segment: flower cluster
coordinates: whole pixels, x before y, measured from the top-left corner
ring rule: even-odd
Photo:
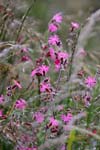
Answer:
[[[50,24],[49,22],[48,28],[49,32],[53,33],[57,31],[59,27],[59,25],[62,21],[63,20],[62,15],[62,13],[57,13],[57,14],[53,16],[53,19],[52,17]]]
[[[48,25],[48,35],[46,43],[42,43],[42,39],[36,35],[36,40],[39,41],[40,47],[40,52],[36,60],[33,55],[29,52],[32,51],[27,48],[22,48],[16,53],[18,57],[20,53],[19,62],[26,65],[26,61],[31,62],[31,67],[28,66],[29,72],[25,72],[25,78],[23,77],[22,78],[26,79],[28,75],[29,82],[27,86],[28,87],[24,87],[23,80],[20,82],[20,76],[11,78],[11,82],[7,83],[6,93],[5,95],[5,91],[0,94],[0,131],[5,136],[15,143],[16,141],[16,150],[36,150],[41,149],[41,145],[45,147],[45,141],[48,145],[50,134],[52,138],[59,137],[61,136],[62,140],[60,141],[63,143],[58,144],[60,150],[64,150],[71,147],[73,146],[69,144],[74,144],[72,140],[77,137],[77,139],[81,136],[76,132],[72,129],[77,122],[75,121],[79,120],[78,124],[87,121],[85,125],[91,126],[92,115],[88,117],[88,115],[94,114],[90,112],[88,113],[85,112],[93,110],[86,107],[90,107],[92,99],[93,98],[92,93],[98,81],[97,76],[87,76],[86,78],[86,73],[83,67],[77,71],[77,68],[75,71],[75,76],[71,76],[73,72],[74,64],[74,57],[87,56],[85,51],[82,47],[75,56],[75,52],[76,45],[78,38],[78,33],[80,26],[77,22],[71,22],[70,28],[68,36],[69,47],[68,52],[64,48],[62,40],[60,38],[60,33],[57,31],[61,28],[61,24],[63,20],[62,12],[60,12],[53,16]],[[87,118],[80,121],[81,115],[86,116],[82,114],[87,114]],[[63,140],[62,135],[66,139],[68,136],[67,145]],[[75,91],[73,90],[75,84]],[[10,107],[9,101],[12,105]],[[93,109],[94,107],[95,103],[93,103]],[[79,128],[75,126],[77,130]],[[96,136],[97,139],[100,136]],[[42,147],[44,149],[49,148]],[[21,67],[21,72],[23,69]],[[76,87],[78,83],[78,88]]]

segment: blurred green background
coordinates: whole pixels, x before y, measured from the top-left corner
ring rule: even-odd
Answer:
[[[80,21],[86,18],[93,12],[100,8],[100,0],[36,0],[36,2],[35,6],[32,10],[30,14],[31,15],[35,17],[35,19],[37,19],[41,20],[41,31],[44,30],[42,31],[46,30],[47,27],[46,27],[49,20],[55,13],[61,11],[59,12],[63,12],[66,15],[68,20],[71,19],[69,18],[75,19]],[[31,1],[32,0],[29,0],[25,2],[28,2],[29,5]]]

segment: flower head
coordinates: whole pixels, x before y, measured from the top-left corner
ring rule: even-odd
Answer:
[[[26,107],[27,103],[24,99],[20,98],[22,99],[17,100],[15,104],[15,108],[17,109],[24,110]]]
[[[40,91],[43,92],[48,92],[52,91],[52,88],[50,82],[48,78],[45,79],[45,80],[41,82],[40,87]]]
[[[53,126],[58,126],[59,125],[58,120],[57,120],[53,117],[51,117],[50,120],[50,124]]]
[[[49,55],[52,60],[55,60],[55,52],[53,48],[49,48]]]
[[[38,70],[41,75],[45,75],[49,70],[49,66],[43,65],[39,67]]]
[[[64,145],[62,145],[61,148],[61,150],[66,150],[66,146]]]
[[[4,101],[4,95],[0,95],[0,103],[1,105]]]
[[[62,111],[64,109],[64,105],[58,105],[57,108],[58,111]]]
[[[36,75],[37,71],[37,69],[33,69],[35,70],[32,70],[31,75],[31,77],[34,77]]]
[[[69,58],[69,54],[67,52],[63,52],[59,51],[57,54],[58,59],[61,60],[65,61],[66,60]]]
[[[43,84],[45,83],[41,83],[40,87],[40,91],[43,92],[51,91],[50,90],[50,84],[48,83]]]
[[[79,56],[86,56],[87,55],[86,51],[82,48],[80,48],[78,53],[76,54]]]
[[[21,84],[19,84],[21,83],[16,80],[13,80],[14,84],[20,89],[22,88]]]
[[[89,76],[85,79],[85,83],[88,88],[93,88],[96,84],[96,78],[94,77]]]
[[[73,117],[71,113],[69,113],[66,115],[62,114],[61,117],[61,118],[65,123],[69,123],[67,122],[71,121],[72,117]]]
[[[59,35],[54,34],[56,35],[52,35],[50,36],[48,41],[49,45],[54,45],[52,46],[59,45],[60,41],[61,42],[58,36]]]
[[[48,27],[49,32],[53,32],[52,33],[57,31],[58,29],[58,25],[54,24],[55,23],[50,23]]]
[[[42,123],[44,120],[44,115],[42,113],[38,112],[36,112],[33,116],[33,117],[38,123]]]
[[[54,61],[56,71],[60,71],[59,70],[61,66],[61,63],[59,59],[56,59],[55,62]]]
[[[30,60],[29,56],[22,56],[21,61],[24,62],[29,61]]]
[[[21,52],[23,52],[27,53],[28,52],[28,48],[24,47],[21,49]]]
[[[35,75],[40,76],[45,76],[45,75],[49,70],[49,66],[43,65],[41,66],[40,66],[32,71],[31,76],[34,77]]]
[[[71,27],[74,29],[79,29],[80,26],[79,23],[75,22],[71,22]]]
[[[83,97],[83,100],[86,107],[90,106],[91,105],[90,102],[92,98],[90,94],[90,93],[87,92]]]
[[[55,14],[52,19],[52,21],[55,21],[57,23],[61,23],[63,18],[62,15],[62,13],[60,12],[56,14]]]

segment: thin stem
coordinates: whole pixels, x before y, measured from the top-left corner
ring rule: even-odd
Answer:
[[[59,73],[58,77],[56,90],[58,90],[58,86],[62,75],[62,67],[60,67]]]
[[[20,24],[17,34],[15,42],[16,41],[17,41],[21,32],[22,29],[27,16],[28,16],[28,15],[30,11],[34,5],[36,1],[37,0],[34,0],[31,4],[30,6],[23,17],[22,16],[22,21],[21,26]]]
[[[68,74],[67,81],[69,81],[72,73],[73,65],[74,58],[76,49],[77,42],[79,35],[80,31],[79,30],[78,34],[73,35],[76,37],[73,37],[74,39],[73,38],[74,42],[72,46],[72,52],[69,65],[69,70]]]
[[[40,76],[37,77],[38,81],[38,92],[39,98],[36,105],[39,106],[40,106],[41,101],[41,97],[40,86],[41,79]]]
[[[72,53],[70,61],[70,66],[68,75],[67,80],[68,81],[69,81],[72,73],[72,69],[74,57],[75,51],[75,45],[72,49]]]

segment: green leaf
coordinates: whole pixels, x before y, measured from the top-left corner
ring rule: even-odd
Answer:
[[[71,130],[69,137],[68,142],[67,150],[72,150],[72,145],[75,140],[75,135],[76,131],[75,130]]]

